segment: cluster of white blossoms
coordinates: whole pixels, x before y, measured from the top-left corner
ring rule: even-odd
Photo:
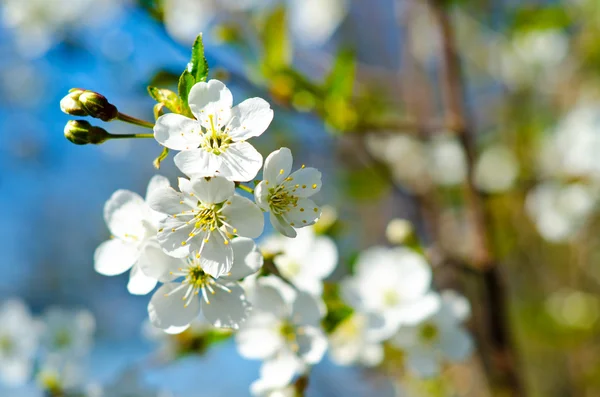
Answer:
[[[156,175],[150,182],[145,199],[128,190],[119,190],[106,202],[104,216],[113,237],[99,246],[95,255],[95,269],[103,275],[116,275],[131,269],[128,290],[134,294],[148,294],[160,283],[149,302],[148,311],[152,325],[169,333],[181,333],[200,315],[215,327],[237,329],[247,320],[252,305],[239,281],[259,271],[263,264],[263,258],[254,241],[262,234],[264,227],[264,212],[269,212],[272,225],[286,237],[296,237],[296,229],[315,224],[322,211],[309,197],[321,189],[321,173],[315,169],[303,166],[292,173],[292,153],[285,147],[270,154],[263,163],[263,156],[247,141],[264,133],[273,119],[273,112],[268,103],[260,98],[250,98],[234,106],[231,92],[221,81],[211,80],[192,85],[188,98],[192,118],[170,112],[159,117],[154,128],[154,138],[165,147],[179,152],[174,158],[174,164],[189,178],[179,177],[178,189],[172,188],[166,178]],[[263,176],[254,189],[242,184],[254,179],[263,166]],[[254,194],[253,200],[236,192],[236,188]]]
[[[401,247],[392,248],[374,247],[362,252],[357,261],[355,274],[342,281],[342,297],[353,309],[352,314],[336,327],[330,337],[330,355],[333,360],[341,365],[357,364],[372,366],[380,364],[384,358],[384,342],[403,353],[407,369],[417,376],[427,377],[436,375],[444,362],[456,362],[466,359],[473,351],[473,342],[470,336],[459,324],[468,317],[470,310],[468,301],[454,292],[445,291],[440,294],[431,289],[431,268],[422,256],[409,248]]]
[[[48,308],[41,317],[34,317],[27,306],[20,300],[10,299],[0,303],[0,392],[3,384],[14,390],[35,380],[43,390],[70,390],[80,386],[85,372],[87,357],[91,347],[95,324],[94,317],[86,310],[72,311],[57,307]]]

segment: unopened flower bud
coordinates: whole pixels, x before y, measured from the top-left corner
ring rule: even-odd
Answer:
[[[116,118],[119,112],[115,106],[110,103],[103,95],[92,91],[84,91],[79,97],[79,101],[83,107],[91,117],[98,118],[104,121],[110,121]]]
[[[79,99],[81,94],[86,91],[82,89],[74,88],[69,91],[69,93],[60,102],[60,106],[62,111],[67,114],[77,116],[87,116],[88,114],[87,110],[83,107]]]
[[[414,231],[412,224],[406,219],[395,218],[391,220],[387,226],[386,231],[386,236],[389,241],[393,244],[405,244],[409,238],[410,238]]]
[[[73,143],[78,145],[93,144],[101,144],[109,138],[109,133],[105,130],[99,127],[95,127],[85,120],[71,120],[65,125],[64,134],[67,139]]]

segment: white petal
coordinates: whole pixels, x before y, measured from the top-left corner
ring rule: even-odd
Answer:
[[[102,243],[96,250],[94,256],[94,268],[99,273],[107,276],[111,276],[121,274],[130,269],[138,259],[139,255],[138,246],[136,243],[127,243],[117,239],[112,239]]]
[[[263,180],[268,181],[272,188],[276,185],[279,185],[290,173],[292,167],[293,159],[290,149],[283,147],[282,148],[273,152],[266,158],[264,166],[263,176]]]
[[[260,375],[263,382],[271,388],[282,388],[290,384],[296,374],[300,374],[304,369],[304,365],[294,354],[282,353],[264,362],[260,370]]]
[[[136,193],[126,190],[117,190],[106,203],[104,207],[104,218],[112,234],[117,237],[127,240],[132,240],[136,239],[139,241],[143,239],[147,230],[146,223],[152,220],[150,210],[144,200]]]
[[[396,347],[402,349],[407,349],[418,344],[419,342],[419,326],[401,326],[393,337],[390,341],[391,344]]]
[[[262,211],[250,200],[244,197],[238,195],[234,195],[224,204],[221,212],[226,218],[226,222],[235,228],[234,234],[244,237],[255,238],[259,237],[261,235],[264,228],[264,217]]]
[[[256,204],[264,211],[269,213],[270,209],[268,201],[269,189],[265,181],[261,181],[254,189],[254,196]]]
[[[454,327],[442,330],[442,334],[440,338],[440,348],[445,356],[452,361],[461,361],[466,359],[473,351],[473,341],[470,335],[466,331],[459,327]]]
[[[307,168],[300,169],[292,173],[288,179],[283,182],[283,185],[290,190],[295,190],[294,195],[301,197],[308,197],[320,191],[322,185],[321,176],[321,172],[314,168],[309,167]],[[299,185],[297,189],[295,185]]]
[[[170,184],[169,179],[161,175],[154,175],[150,180],[147,189],[146,196],[146,200],[148,200],[148,198],[152,192],[160,188],[166,188],[170,187]]]
[[[182,172],[190,177],[200,178],[201,177],[211,177],[217,175],[222,163],[221,157],[208,152],[203,149],[197,149],[195,150],[183,151],[177,154],[174,158],[174,163]]]
[[[234,183],[222,177],[215,177],[210,179],[202,178],[192,179],[192,189],[196,196],[202,203],[209,204],[213,204],[222,203],[234,195],[235,189]]]
[[[471,308],[470,303],[466,297],[457,292],[453,290],[448,290],[441,291],[442,304],[447,307],[456,319],[462,322],[466,320],[470,317],[471,313]]]
[[[284,236],[292,238],[296,237],[297,233],[294,229],[281,215],[277,215],[271,212],[269,216],[270,221],[274,228]]]
[[[173,188],[169,187],[159,188],[151,192],[148,198],[148,205],[155,211],[165,214],[173,215],[181,213],[184,211],[190,210],[189,204],[185,202],[185,198],[183,194],[174,190]]]
[[[302,266],[305,272],[318,279],[323,279],[330,275],[336,267],[338,260],[338,251],[334,242],[331,238],[324,236],[320,236],[315,239],[308,252],[305,252],[301,260]],[[301,235],[299,231],[297,235]]]
[[[282,348],[284,342],[277,328],[273,327],[263,327],[251,328],[247,327],[247,323],[245,323],[235,337],[238,351],[242,357],[249,359],[265,359],[271,357]],[[254,313],[252,313],[250,318],[254,317]]]
[[[420,297],[428,291],[431,284],[432,273],[431,268],[423,256],[407,248],[401,247],[391,249],[392,259],[396,264],[395,268],[401,276],[399,287],[404,298],[410,299]]]
[[[228,273],[231,271],[233,264],[233,250],[229,241],[224,238],[221,234],[216,231],[211,233],[200,254],[201,265],[204,271],[214,277],[219,277]]]
[[[192,252],[199,249],[201,240],[198,237],[190,239],[189,234],[193,231],[194,225],[187,225],[186,222],[177,218],[169,217],[159,223],[159,231],[157,235],[157,239],[164,252],[171,256],[178,258],[182,258],[188,256]]]
[[[307,364],[315,364],[321,361],[327,349],[328,344],[327,339],[323,332],[320,328],[308,326],[304,326],[298,331],[297,340],[299,350],[298,353]]]
[[[175,258],[164,253],[159,244],[153,241],[148,243],[142,248],[137,265],[146,276],[162,282],[167,282],[173,280],[174,277],[170,273],[175,271],[186,263],[180,258]]]
[[[295,324],[304,325],[311,325],[316,327],[319,326],[321,319],[325,313],[324,312],[321,301],[306,292],[298,292],[293,304],[292,313],[292,319]]]
[[[255,289],[251,299],[252,304],[255,312],[264,312],[279,318],[288,316],[291,312],[290,308],[286,302],[282,293],[277,287],[269,285],[258,285]]]
[[[311,200],[307,198],[300,198],[297,203],[297,206],[293,207],[288,211],[283,214],[284,219],[289,222],[292,227],[299,228],[311,225],[317,221],[321,215],[321,209]]]
[[[239,280],[247,276],[255,273],[262,267],[264,259],[258,248],[252,239],[241,237],[237,237],[231,243],[233,251],[233,265],[229,274],[225,278],[229,280]]]
[[[146,276],[141,270],[139,265],[135,264],[131,269],[129,281],[127,287],[128,291],[132,294],[137,295],[145,295],[154,289],[158,281],[154,278]]]
[[[420,347],[410,349],[406,359],[406,363],[409,369],[421,377],[433,377],[439,373],[440,367],[437,356],[433,350]]]
[[[199,147],[202,141],[202,133],[200,123],[197,121],[181,115],[172,113],[168,113],[158,118],[154,127],[154,137],[160,144],[174,150],[191,150]]]
[[[190,302],[189,306],[185,307],[184,297],[187,289],[183,288],[167,296],[165,296],[181,284],[175,283],[168,283],[160,287],[153,295],[149,303],[148,308],[149,317],[152,324],[156,327],[162,329],[168,329],[172,327],[184,327],[188,325],[197,317],[200,312],[200,300],[194,297]]]
[[[432,292],[417,300],[400,305],[398,308],[391,311],[390,316],[396,320],[401,324],[405,324],[412,325],[418,323],[426,318],[431,316],[439,310],[441,305],[441,301],[438,294]]]
[[[378,365],[383,361],[384,357],[384,350],[381,344],[375,343],[377,344],[369,344],[364,346],[361,352],[360,363],[366,366],[371,367]]]
[[[262,165],[263,159],[261,154],[250,144],[246,142],[235,142],[220,154],[221,162],[219,170],[219,174],[230,180],[243,182],[252,180],[258,173]]]
[[[229,89],[219,80],[212,79],[207,82],[199,82],[194,85],[190,91],[188,101],[192,112],[203,126],[210,131],[211,127],[211,122],[208,116],[213,116],[214,127],[218,129],[228,123],[231,117],[231,110],[233,103],[233,98]]]
[[[229,134],[234,141],[244,140],[261,135],[269,126],[273,118],[273,111],[268,103],[264,99],[255,97],[246,100],[236,106],[232,110],[232,118],[228,127],[231,128]]]
[[[208,321],[216,327],[225,328],[239,329],[240,325],[248,318],[251,308],[250,304],[246,300],[244,291],[238,283],[229,283],[224,285],[232,292],[224,291],[218,288],[214,288],[216,293],[208,296],[209,304],[202,298],[202,314]]]

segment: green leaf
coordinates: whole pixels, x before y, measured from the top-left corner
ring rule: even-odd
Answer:
[[[572,23],[572,18],[565,7],[560,5],[551,5],[543,6],[540,5],[536,6],[528,6],[517,9],[513,16],[512,27],[515,32],[528,32],[542,30],[546,30],[563,29],[569,27]]]
[[[325,92],[330,96],[340,97],[345,99],[351,97],[353,93],[356,67],[356,62],[354,52],[347,50],[340,50],[337,54],[332,68],[325,82]]]
[[[208,63],[205,57],[203,41],[202,40],[202,34],[199,34],[196,39],[193,45],[192,50],[191,61],[188,63],[187,70],[195,80],[195,83],[200,82],[204,82],[207,80],[209,69]]]
[[[163,89],[151,86],[149,86],[148,91],[151,97],[157,101],[157,102],[162,104],[170,110],[175,113],[182,113],[183,109],[183,104],[181,100],[176,93],[172,91],[167,89]]]
[[[289,66],[292,58],[292,48],[287,29],[287,21],[285,8],[281,6],[275,8],[273,12],[267,17],[262,33],[262,40],[264,48],[264,52],[263,65],[267,73],[269,73],[281,70]]]
[[[183,104],[183,114],[187,115],[191,117],[191,111],[189,107],[188,101],[189,93],[191,89],[195,83],[195,80],[191,73],[185,70],[180,77],[178,85],[178,92]]]

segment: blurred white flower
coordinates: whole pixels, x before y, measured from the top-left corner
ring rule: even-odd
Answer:
[[[596,189],[590,186],[576,183],[562,186],[556,183],[546,182],[537,186],[528,193],[525,205],[528,213],[535,223],[538,231],[545,239],[554,242],[562,242],[573,236],[586,221],[588,216],[592,212],[597,201]]]
[[[131,369],[119,373],[118,378],[111,383],[105,386],[99,386],[87,394],[87,397],[171,397],[172,394],[164,391],[158,390],[143,383],[143,379],[138,369]]]
[[[261,135],[269,126],[273,118],[273,112],[268,103],[260,98],[250,98],[233,107],[233,98],[231,92],[221,81],[212,79],[207,82],[198,82],[192,88],[189,94],[189,106],[196,119],[173,113],[169,113],[159,117],[154,128],[155,139],[162,145],[181,152],[174,157],[174,162],[183,173],[193,178],[220,176],[232,181],[248,181],[254,178],[262,166],[263,157],[247,140]]]
[[[302,44],[312,46],[318,46],[323,44],[330,38],[346,16],[348,7],[347,0],[287,0],[289,5],[290,17],[290,26],[295,38]]]
[[[148,277],[140,271],[140,266],[146,258],[145,250],[157,246],[156,234],[158,229],[158,222],[163,216],[153,211],[148,205],[149,198],[154,191],[169,186],[168,180],[164,177],[157,175],[150,180],[147,190],[146,201],[136,193],[126,190],[117,190],[106,203],[104,209],[104,218],[112,235],[111,239],[102,243],[96,250],[94,256],[94,267],[98,273],[108,276],[121,274],[131,269],[129,282],[127,287],[130,293],[144,295],[151,291],[156,285],[156,280]]]
[[[258,278],[255,288],[248,294],[254,307],[252,313],[236,335],[236,340],[239,353],[244,357],[250,359],[262,359],[261,378],[265,385],[282,387],[290,383],[295,376],[304,372],[307,366],[320,362],[327,348],[327,339],[320,326],[320,321],[325,312],[323,302],[307,293],[294,290],[279,279],[272,276]]]
[[[564,117],[544,143],[541,154],[541,162],[542,172],[550,176],[583,177],[600,180],[600,163],[597,158],[597,154],[600,150],[600,113],[597,104],[583,104],[577,106]]]
[[[407,248],[401,247],[392,248],[378,247],[372,247],[362,252],[357,259],[355,274],[342,282],[342,296],[347,303],[361,311],[376,313],[382,315],[386,322],[386,331],[392,334],[399,325],[417,323],[437,309],[439,302],[430,291],[430,287],[432,275],[430,266],[421,255]]]
[[[0,383],[13,387],[23,385],[29,381],[32,373],[34,359],[37,351],[40,331],[40,324],[32,317],[28,308],[22,301],[14,299],[6,300],[0,305]]]
[[[509,148],[499,144],[488,147],[485,149],[476,162],[474,175],[475,183],[479,189],[486,192],[493,193],[503,192],[509,190],[514,184],[519,172],[519,166],[516,157]]]
[[[415,325],[409,325],[401,326],[396,334],[390,341],[394,346],[400,349],[406,356],[406,364],[409,370],[420,376],[425,377],[435,376],[439,373],[442,363],[446,361],[457,362],[464,360],[473,352],[473,341],[470,335],[462,328],[461,323],[465,314],[464,305],[465,300],[454,292],[441,296],[436,294],[436,298],[442,302],[436,312]]]
[[[264,217],[261,211],[252,201],[235,193],[235,183],[221,177],[191,179],[179,178],[180,193],[169,187],[154,190],[149,198],[149,206],[155,210],[168,216],[159,222],[158,241],[164,251],[174,257],[183,258],[196,251],[202,256],[202,268],[213,277],[218,277],[230,271],[234,260],[234,254],[231,244],[231,238],[235,235],[252,238],[258,237],[262,232],[264,225]]]
[[[86,356],[89,352],[93,343],[93,337],[95,329],[95,320],[92,314],[86,310],[68,310],[57,307],[50,307],[44,314],[42,318],[43,324],[43,331],[41,339],[41,345],[42,351],[45,356],[59,356],[69,359],[77,359]]]
[[[374,366],[380,364],[384,357],[383,347],[381,343],[388,336],[385,332],[381,332],[385,329],[385,320],[379,315],[371,313],[365,313],[355,312],[349,317],[341,322],[334,330],[329,339],[329,354],[332,360],[339,365],[349,365],[358,364],[366,366]]]
[[[284,384],[284,385],[269,383],[269,381],[261,378],[259,378],[251,384],[250,389],[252,396],[259,397],[297,397],[297,391],[293,385]]]
[[[202,313],[203,317],[216,327],[237,329],[246,319],[250,311],[250,306],[246,299],[243,289],[237,281],[249,275],[257,272],[263,264],[263,259],[252,239],[242,238],[237,238],[232,241],[231,246],[233,253],[233,265],[228,273],[219,277],[214,277],[207,273],[205,267],[205,261],[200,254],[192,253],[187,259],[180,259],[178,265],[171,262],[149,261],[148,266],[143,269],[145,273],[149,274],[165,284],[158,289],[152,297],[148,306],[149,317],[152,324],[168,333],[179,333],[183,331]],[[178,278],[183,278],[182,282],[173,282]]]
[[[389,167],[395,181],[414,191],[424,191],[430,186],[431,180],[427,155],[427,147],[419,140],[407,134],[383,134],[379,133],[367,135],[366,141],[367,147],[371,154],[375,157],[386,163]]]
[[[405,219],[396,218],[391,220],[388,224],[386,228],[386,236],[389,242],[393,244],[399,245],[405,243],[408,238],[414,233],[414,229],[411,222]]]
[[[270,212],[270,222],[279,232],[288,237],[296,237],[296,229],[312,225],[320,218],[321,210],[309,197],[320,191],[322,185],[320,172],[314,168],[304,167],[290,174],[293,160],[291,152],[288,148],[282,148],[271,153],[264,162],[263,179],[256,187],[254,192],[256,203],[266,212]]]
[[[307,227],[297,231],[297,236],[294,240],[280,236],[272,236],[265,241],[267,250],[276,253],[273,260],[279,271],[300,290],[316,295],[320,295],[323,288],[323,280],[331,274],[337,265],[338,257],[337,247],[332,239],[326,236],[316,234],[313,227]]]
[[[446,136],[437,136],[430,141],[428,148],[429,158],[430,162],[428,167],[432,180],[438,184],[444,186],[449,186],[461,184],[465,180],[467,172],[466,157],[463,149],[460,143],[457,139]]]

